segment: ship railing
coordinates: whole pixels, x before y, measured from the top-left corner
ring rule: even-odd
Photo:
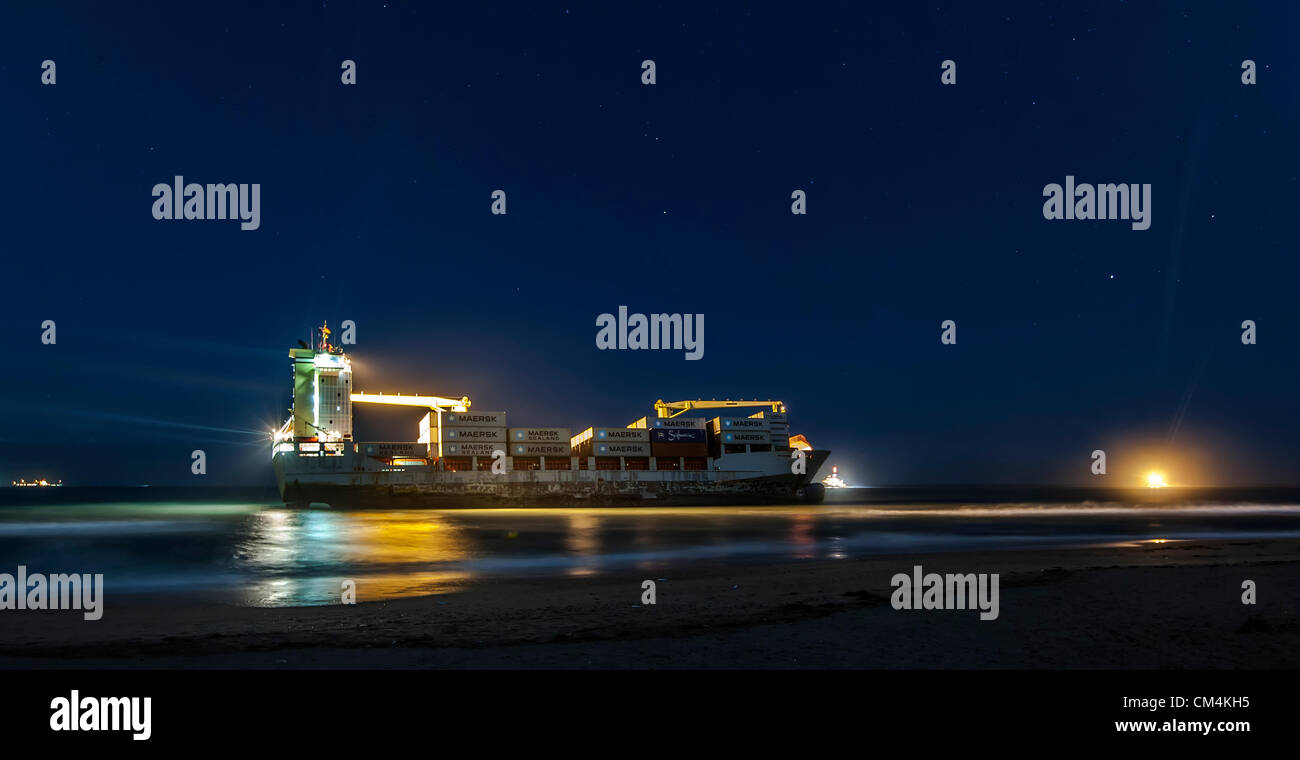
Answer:
[[[304,442],[284,441],[276,444],[273,449],[273,454],[296,454],[300,456],[344,456],[346,442]]]

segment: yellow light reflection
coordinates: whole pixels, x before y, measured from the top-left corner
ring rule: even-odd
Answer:
[[[1157,472],[1151,472],[1146,477],[1148,488],[1162,488],[1167,486],[1163,473]]]
[[[566,547],[571,554],[587,561],[568,569],[567,574],[574,576],[594,575],[596,571],[595,563],[601,552],[599,531],[600,522],[596,517],[589,513],[575,511],[567,516],[569,527],[565,541]]]
[[[342,580],[354,580],[358,602],[452,592],[461,587],[472,575],[460,568],[439,568],[464,561],[469,555],[467,540],[454,525],[427,511],[362,511],[351,513],[314,510],[295,511],[271,508],[254,517],[249,537],[242,542],[240,556],[247,565],[263,577],[249,585],[247,603],[258,606],[341,604]]]

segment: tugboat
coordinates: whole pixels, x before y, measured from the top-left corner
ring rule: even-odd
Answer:
[[[847,483],[838,476],[838,466],[836,465],[832,467],[832,474],[822,480],[823,485],[827,488],[845,488],[849,487]]]

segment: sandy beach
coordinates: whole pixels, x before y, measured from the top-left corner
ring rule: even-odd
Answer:
[[[657,580],[657,604],[640,605],[642,576],[497,578],[469,583],[449,594],[347,605],[287,608],[240,607],[220,600],[150,594],[109,597],[102,621],[87,622],[76,612],[5,611],[0,636],[0,668],[770,668],[977,669],[1146,668],[1271,669],[1300,667],[1300,540],[1242,540],[1154,543],[1099,548],[931,554],[709,569]],[[984,622],[974,610],[894,610],[889,603],[890,577],[917,564],[929,572],[1000,573],[1000,615]],[[1242,605],[1241,583],[1248,578],[1257,584],[1258,604]]]

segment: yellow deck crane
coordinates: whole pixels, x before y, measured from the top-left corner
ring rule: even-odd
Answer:
[[[430,419],[439,412],[467,412],[472,402],[466,395],[458,399],[450,397],[415,395],[353,393],[349,396],[353,403],[366,403],[425,408],[429,409],[430,413],[421,423],[420,443],[430,443],[429,428],[439,425],[437,417]]]
[[[688,400],[670,402],[666,402],[661,399],[654,404],[658,417],[663,418],[675,417],[689,410],[696,409],[734,408],[757,407],[769,407],[774,412],[786,412],[784,402],[773,400]]]
[[[460,412],[467,412],[472,402],[466,395],[458,399],[449,397],[414,395],[352,393],[349,399],[354,403],[369,403],[427,408],[433,410]],[[291,438],[296,413],[290,408],[290,417],[279,430],[272,434],[273,441],[277,442]],[[308,420],[303,420],[308,426],[323,433],[328,432]]]
[[[350,398],[353,403],[369,403],[418,407],[446,411],[467,412],[472,402],[466,395],[458,399],[448,397],[417,395],[353,393]]]

